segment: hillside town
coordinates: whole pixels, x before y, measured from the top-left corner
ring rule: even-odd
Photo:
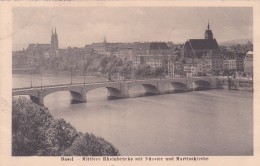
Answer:
[[[170,41],[141,42],[123,43],[110,43],[105,36],[103,42],[95,43],[79,48],[77,47],[59,48],[59,43],[58,34],[56,28],[52,31],[51,38],[51,42],[46,44],[37,43],[29,44],[27,48],[19,51],[13,51],[13,73],[19,73],[19,72],[35,74],[40,73],[94,75],[118,77],[126,79],[150,77],[188,77],[214,75],[231,76],[235,77],[252,79],[253,75],[253,44],[249,41],[243,44],[223,45],[219,45],[214,35],[209,22],[204,33],[204,38],[198,39],[189,39],[183,43],[174,43]]]

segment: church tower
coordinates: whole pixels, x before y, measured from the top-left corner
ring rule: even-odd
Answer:
[[[106,36],[104,36],[104,44],[106,44],[107,43]]]
[[[205,40],[206,39],[213,39],[213,33],[210,28],[209,22],[208,21],[208,25],[204,35]]]
[[[56,29],[55,27],[55,31],[54,34],[52,29],[51,43],[51,46],[53,51],[57,51],[59,47],[58,46],[58,38],[56,30]]]

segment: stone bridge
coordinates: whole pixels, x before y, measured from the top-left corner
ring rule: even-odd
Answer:
[[[135,86],[141,85],[147,93],[154,94],[163,94],[172,92],[177,91],[188,91],[202,89],[211,89],[218,88],[218,83],[217,78],[213,77],[195,77],[191,78],[178,78],[158,79],[136,80],[131,80],[123,82],[110,82],[90,83],[86,84],[66,85],[57,85],[33,88],[28,88],[12,89],[12,96],[26,95],[29,96],[32,101],[40,105],[44,105],[44,97],[52,93],[62,91],[70,91],[72,103],[86,102],[86,94],[93,89],[101,88],[103,87],[108,89],[109,95],[114,97],[121,98],[125,98],[129,97],[129,89]]]

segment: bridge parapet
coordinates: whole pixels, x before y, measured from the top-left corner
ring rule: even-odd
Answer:
[[[12,93],[13,96],[20,95],[26,95],[30,96],[31,100],[32,100],[38,104],[43,105],[43,101],[44,97],[52,93],[62,91],[69,91],[72,98],[72,102],[86,102],[86,94],[90,91],[97,88],[107,88],[110,95],[115,97],[124,98],[129,97],[129,89],[134,86],[138,85],[142,85],[146,91],[146,92],[154,94],[162,94],[170,92],[172,90],[179,90],[184,91],[189,90],[193,90],[197,87],[202,86],[208,86],[208,88],[218,88],[218,82],[216,78],[202,77],[195,77],[193,78],[176,78],[160,79],[138,80],[134,80],[123,82],[106,82],[85,84],[69,85],[54,86],[39,88],[15,89]]]

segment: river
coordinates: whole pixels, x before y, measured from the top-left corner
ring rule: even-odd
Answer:
[[[140,96],[145,92],[142,88],[137,86],[130,90],[130,98],[117,100],[107,100],[107,93],[105,88],[101,88],[90,91],[87,95],[87,103],[75,104],[70,104],[70,96],[69,92],[57,92],[49,95],[44,98],[45,107],[48,107],[52,115],[57,118],[63,118],[74,126],[78,131],[85,132],[89,132],[102,137],[110,142],[119,149],[121,155],[161,156],[184,155],[230,156],[253,155],[253,92],[237,91],[217,90],[199,91],[143,97],[133,97]],[[65,76],[43,75],[43,85],[63,83],[70,83],[70,76]],[[30,86],[31,75],[13,75],[13,88],[26,87]],[[39,86],[41,80],[39,75],[33,75],[33,86]],[[96,82],[104,80],[104,78],[90,77],[86,77],[87,82]],[[83,82],[84,78],[79,76],[73,78],[73,82]]]

